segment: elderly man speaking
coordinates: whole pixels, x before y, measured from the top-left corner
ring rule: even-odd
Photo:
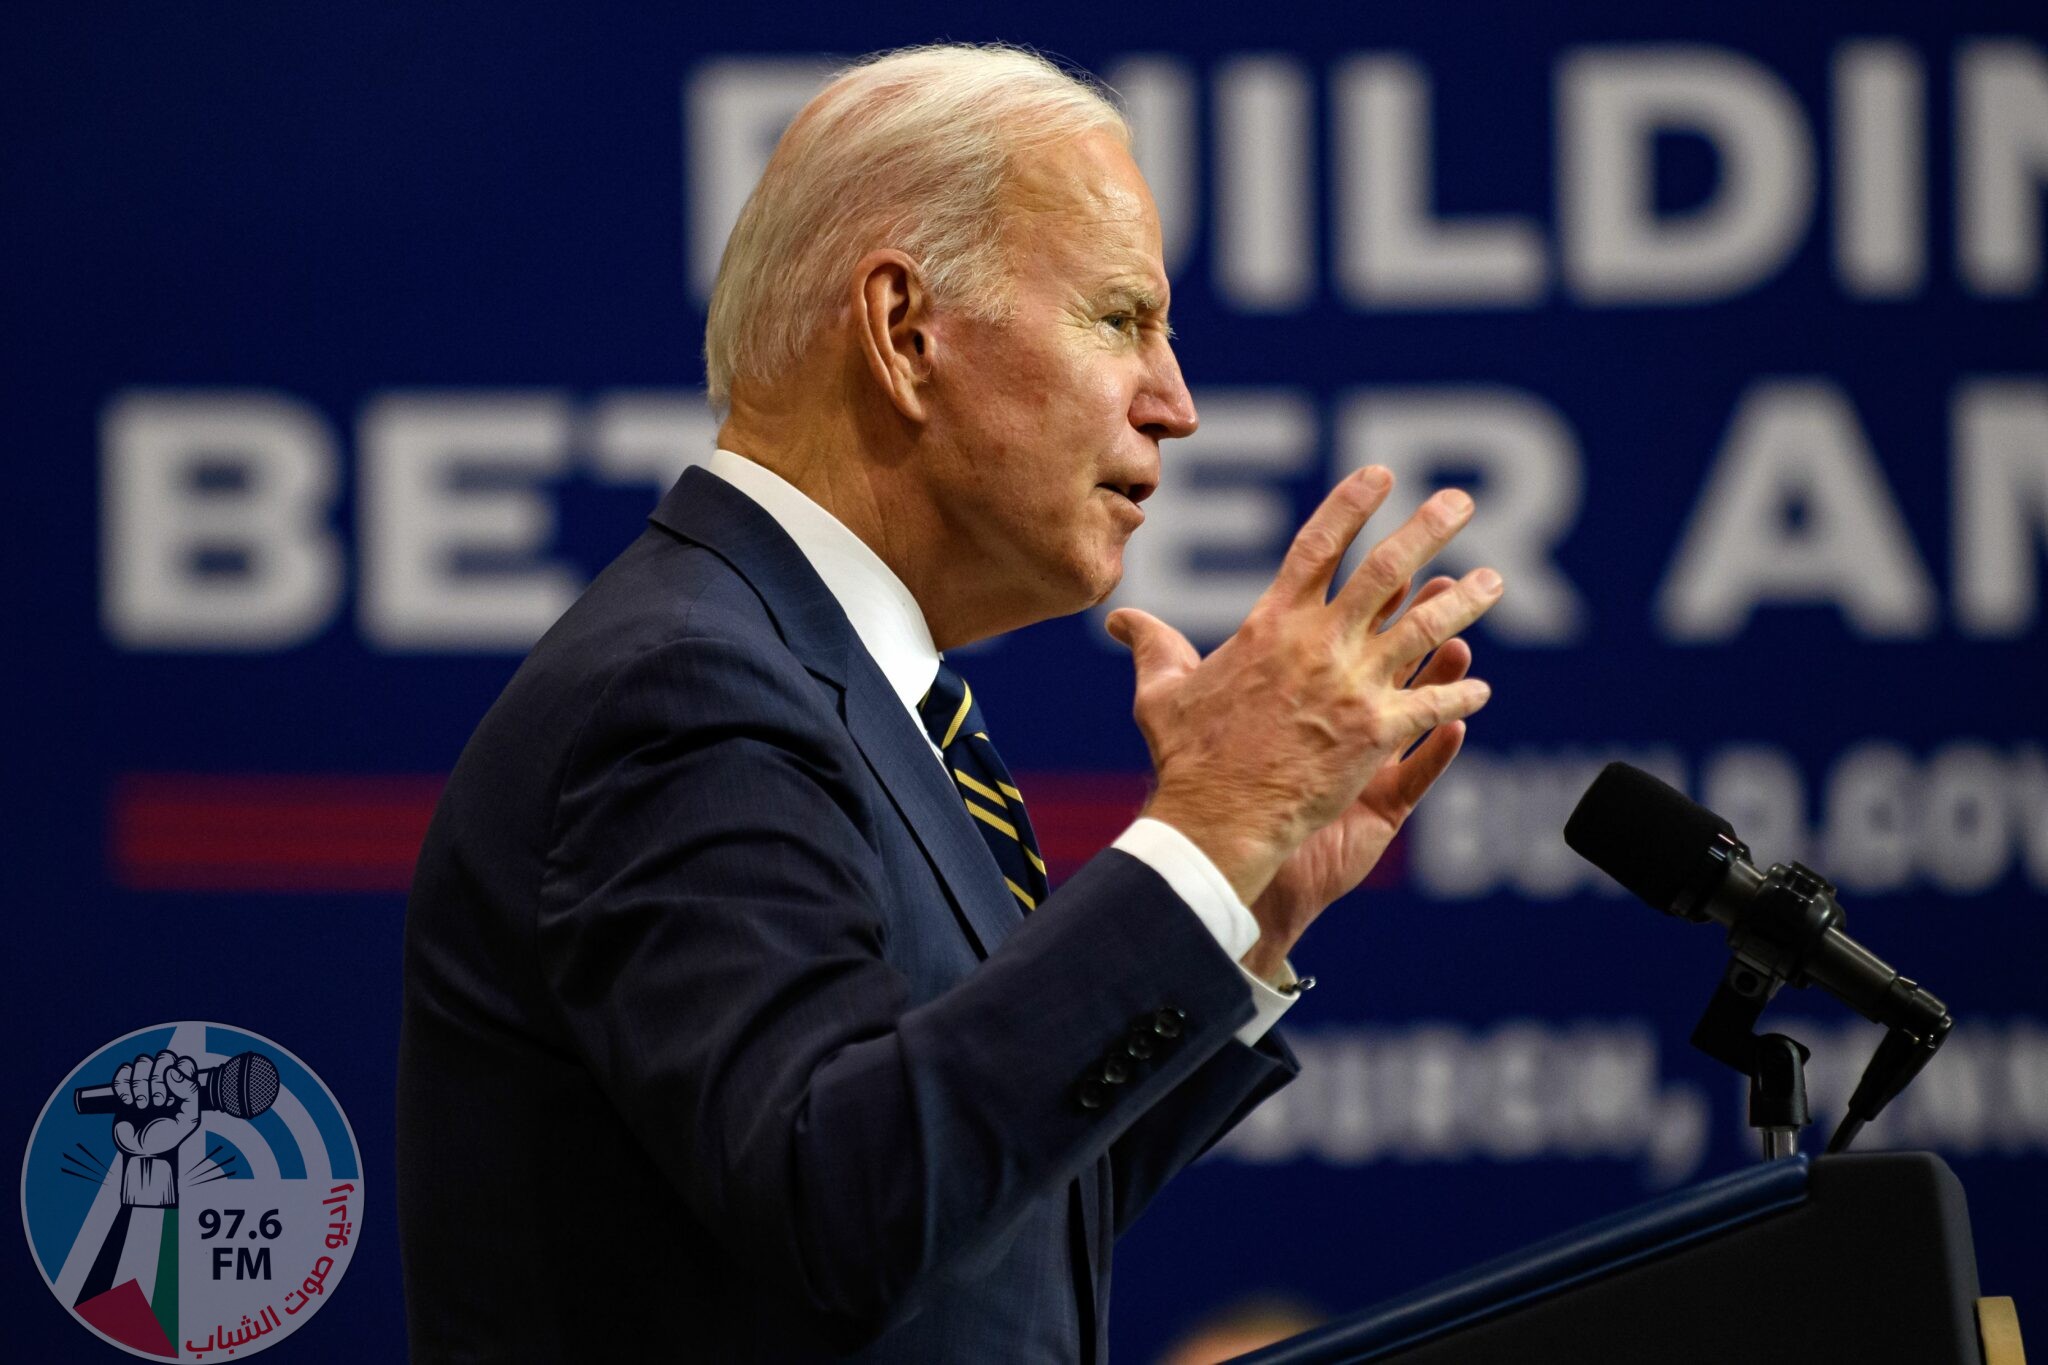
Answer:
[[[1437,493],[1337,583],[1338,562],[1390,489],[1388,473],[1368,468],[1339,483],[1304,526],[1240,632],[1205,659],[1164,622],[1124,609],[1108,628],[1135,656],[1137,718],[1157,771],[1145,815],[1053,891],[999,735],[941,651],[1103,601],[1162,474],[1161,445],[1198,422],[1171,348],[1159,222],[1118,111],[1089,85],[1019,50],[941,47],[880,56],[833,79],[784,133],[727,246],[706,330],[710,393],[729,408],[715,456],[674,485],[642,533],[536,647],[462,753],[423,848],[408,913],[399,1120],[400,1218],[415,1360],[1070,1361],[1104,1357],[1111,1246],[1165,1183],[1296,1069],[1270,1028],[1299,988],[1287,953],[1321,909],[1356,887],[1447,762],[1488,694],[1457,637],[1502,591],[1491,570],[1411,586],[1472,511],[1462,492]],[[1275,1232],[1246,1211],[1246,1248]]]

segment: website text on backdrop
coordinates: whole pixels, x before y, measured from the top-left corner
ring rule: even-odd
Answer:
[[[727,245],[705,346],[722,450],[671,488],[643,531],[535,648],[465,747],[427,834],[408,911],[399,1104],[400,1217],[415,1359],[1067,1360],[1103,1355],[1111,1245],[1163,1184],[1297,1069],[1270,1026],[1299,990],[1286,955],[1321,910],[1357,885],[1462,742],[1463,720],[1487,700],[1459,634],[1500,596],[1497,573],[1412,582],[1471,515],[1468,496],[1439,492],[1337,583],[1338,563],[1392,484],[1377,467],[1349,476],[1317,507],[1241,631],[1205,659],[1165,622],[1125,609],[1108,626],[1135,657],[1137,718],[1157,784],[1144,816],[1048,896],[1021,797],[993,752],[1001,731],[939,652],[1103,601],[1162,472],[1160,446],[1198,421],[1171,348],[1159,221],[1118,112],[1088,83],[1016,49],[947,47],[890,53],[835,77],[783,135]],[[1246,1245],[1275,1234],[1247,1216]]]

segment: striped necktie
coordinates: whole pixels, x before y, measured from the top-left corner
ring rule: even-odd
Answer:
[[[1005,883],[1026,912],[1035,908],[1049,892],[1046,869],[1024,807],[1023,798],[989,738],[981,713],[965,680],[942,662],[932,686],[918,704],[919,715],[1004,877]]]

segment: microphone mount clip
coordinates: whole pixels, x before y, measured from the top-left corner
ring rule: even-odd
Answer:
[[[1718,920],[1726,924],[1732,957],[1690,1040],[1697,1049],[1750,1078],[1749,1125],[1759,1130],[1766,1160],[1796,1154],[1799,1131],[1810,1124],[1803,1067],[1811,1050],[1788,1035],[1754,1031],[1763,1009],[1785,984],[1801,989],[1815,982],[1807,970],[1817,951],[1846,921],[1831,882],[1801,863],[1783,863],[1757,874],[1745,843],[1726,833],[1718,835],[1702,860],[1702,871],[1670,912],[1692,921]],[[1907,978],[1890,974],[1881,991],[1865,997],[1859,1011],[1885,1024],[1888,1030],[1866,1069],[1826,1150],[1845,1151],[1861,1128],[1910,1083],[1945,1040],[1953,1021],[1942,1004]]]
[[[1811,1049],[1783,1033],[1757,1034],[1754,1028],[1764,1008],[1784,983],[1783,977],[1751,965],[1739,951],[1731,959],[1716,990],[1690,1037],[1692,1044],[1702,1052],[1749,1077],[1748,1123],[1759,1131],[1766,1160],[1796,1155],[1800,1131],[1810,1124],[1804,1068]]]

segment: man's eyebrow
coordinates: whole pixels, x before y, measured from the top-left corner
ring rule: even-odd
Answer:
[[[1170,306],[1162,295],[1149,283],[1141,280],[1123,279],[1114,279],[1107,282],[1099,289],[1098,294],[1104,300],[1127,301],[1141,311],[1163,315]]]

